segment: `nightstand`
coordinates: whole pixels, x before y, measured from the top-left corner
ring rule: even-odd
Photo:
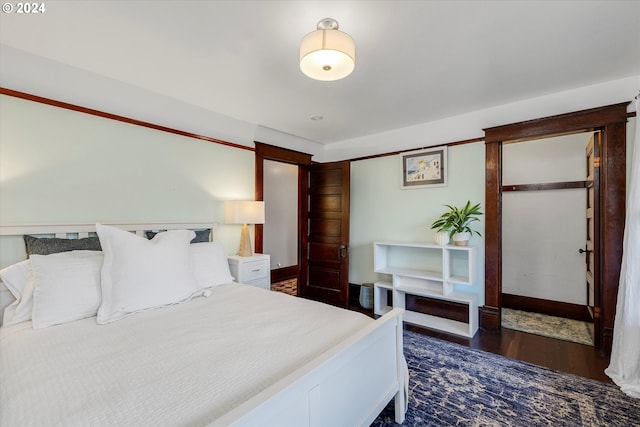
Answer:
[[[263,288],[270,291],[270,256],[267,254],[256,254],[246,257],[237,255],[229,256],[228,260],[230,271],[236,282]]]

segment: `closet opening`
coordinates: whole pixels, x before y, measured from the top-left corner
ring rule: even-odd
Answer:
[[[298,165],[272,160],[264,160],[263,173],[265,212],[265,223],[263,227],[263,252],[270,255],[271,285],[272,290],[296,296],[298,295],[298,195]]]
[[[503,258],[502,281],[502,327],[588,345],[594,346],[594,281],[588,277],[594,267],[593,238],[594,163],[593,145],[599,134],[591,131],[547,138],[503,143],[502,164],[502,246]]]
[[[601,136],[600,151],[597,155],[599,189],[593,201],[599,215],[594,221],[594,232],[593,257],[597,262],[594,268],[594,347],[602,350],[604,354],[610,354],[613,338],[613,328],[622,254],[622,247],[625,219],[626,170],[626,130],[628,102],[489,128],[485,129],[486,172],[485,177],[485,291],[484,306],[479,308],[480,326],[488,330],[496,330],[501,328],[503,300],[503,234],[502,225],[503,185],[502,174],[503,162],[502,155],[504,142],[521,141],[584,132],[599,131]]]
[[[301,236],[305,235],[306,226],[305,222],[306,202],[308,196],[307,183],[308,168],[311,164],[311,155],[258,142],[255,142],[255,200],[263,200],[265,204],[265,224],[255,226],[255,247],[257,253],[269,253],[271,262],[270,270],[271,282],[271,289],[293,295],[300,295],[298,284],[300,280],[301,250]]]

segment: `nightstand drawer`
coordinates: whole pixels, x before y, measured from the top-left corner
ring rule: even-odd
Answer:
[[[236,282],[249,285],[261,287],[268,290],[270,289],[270,258],[268,254],[255,254],[248,257],[242,257],[237,255],[229,256],[228,260],[231,274]]]
[[[245,283],[253,280],[267,277],[270,273],[269,268],[269,260],[259,260],[250,262],[242,263],[240,267],[242,271],[240,276]]]

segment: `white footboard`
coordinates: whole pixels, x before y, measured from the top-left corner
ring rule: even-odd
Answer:
[[[368,327],[323,354],[216,421],[213,425],[256,426],[326,426],[339,427],[368,426],[395,395],[396,422],[403,423],[406,399],[405,391],[406,377],[402,341],[402,309],[394,309]]]

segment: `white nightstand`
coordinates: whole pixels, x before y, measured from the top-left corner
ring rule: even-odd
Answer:
[[[267,254],[256,254],[246,257],[237,255],[229,256],[228,261],[231,273],[236,282],[250,285],[270,290],[270,256]]]

